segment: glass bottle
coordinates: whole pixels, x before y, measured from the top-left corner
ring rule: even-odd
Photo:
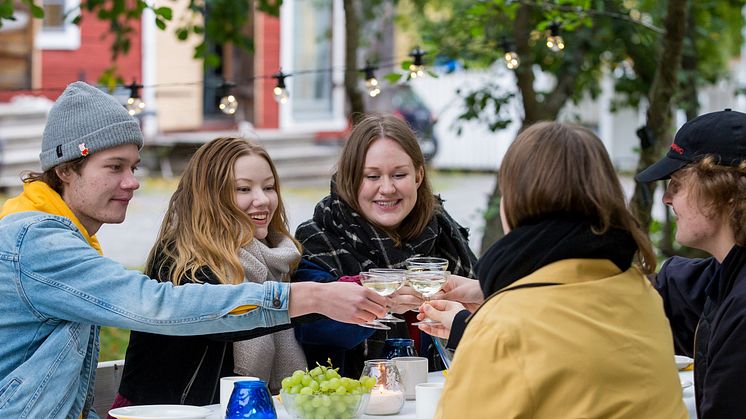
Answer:
[[[401,409],[404,403],[405,398],[401,382],[400,372],[393,361],[386,359],[377,359],[365,361],[362,376],[369,376],[376,379],[376,383],[370,394],[370,398],[367,406],[365,410],[365,414],[370,415],[384,415],[397,414]]]

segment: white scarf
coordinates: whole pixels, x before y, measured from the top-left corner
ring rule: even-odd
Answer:
[[[272,393],[279,392],[282,378],[289,376],[297,369],[304,369],[308,366],[303,350],[296,340],[293,329],[289,329],[244,341],[234,342],[234,369],[237,374],[256,377],[267,382]],[[278,244],[274,247],[269,247],[259,240],[255,239],[239,250],[238,255],[245,272],[245,281],[260,283],[270,280],[288,282],[290,269],[300,258],[300,254],[292,240],[286,236],[270,233],[269,242]]]

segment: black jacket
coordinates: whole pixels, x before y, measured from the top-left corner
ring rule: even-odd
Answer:
[[[671,258],[663,266],[657,277],[656,286],[663,298],[665,310],[672,328],[676,352],[695,358],[694,376],[698,419],[744,418],[746,390],[742,382],[746,376],[746,249],[735,245],[721,265],[714,258],[702,259]]]
[[[236,375],[233,371],[233,346],[231,342],[249,339],[287,329],[300,322],[311,321],[326,318],[320,315],[308,315],[292,319],[290,324],[231,333],[196,336],[170,336],[132,331],[127,349],[123,374],[118,393],[134,404],[175,404],[206,405],[219,403],[219,381],[221,377]],[[202,269],[196,278],[206,283],[220,284],[209,269]]]

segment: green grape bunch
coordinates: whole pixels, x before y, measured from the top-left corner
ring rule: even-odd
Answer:
[[[297,370],[290,376],[283,379],[281,397],[283,403],[291,415],[301,419],[312,419],[316,418],[333,419],[347,419],[356,417],[360,409],[361,402],[376,384],[376,378],[365,376],[358,380],[340,376],[337,368],[333,368],[329,360],[329,366],[318,365],[311,370]]]

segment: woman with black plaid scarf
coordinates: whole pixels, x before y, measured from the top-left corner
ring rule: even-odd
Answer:
[[[451,274],[473,278],[476,259],[468,244],[468,230],[457,223],[445,210],[439,197],[433,195],[426,173],[424,159],[414,133],[404,121],[392,116],[367,116],[355,126],[340,156],[336,174],[332,177],[330,194],[317,204],[313,217],[298,227],[296,237],[303,247],[303,261],[294,275],[294,281],[308,281],[327,282],[341,280],[354,280],[359,273],[374,268],[406,268],[404,260],[415,255],[447,258]],[[296,336],[304,348],[310,367],[330,359],[343,375],[358,378],[365,359],[380,357],[383,341],[390,337],[411,337],[419,341],[419,330],[408,324],[416,320],[415,313],[408,312],[423,303],[420,295],[405,286],[391,297],[392,311],[402,314],[407,323],[394,323],[403,326],[384,332],[325,319],[296,327]]]

